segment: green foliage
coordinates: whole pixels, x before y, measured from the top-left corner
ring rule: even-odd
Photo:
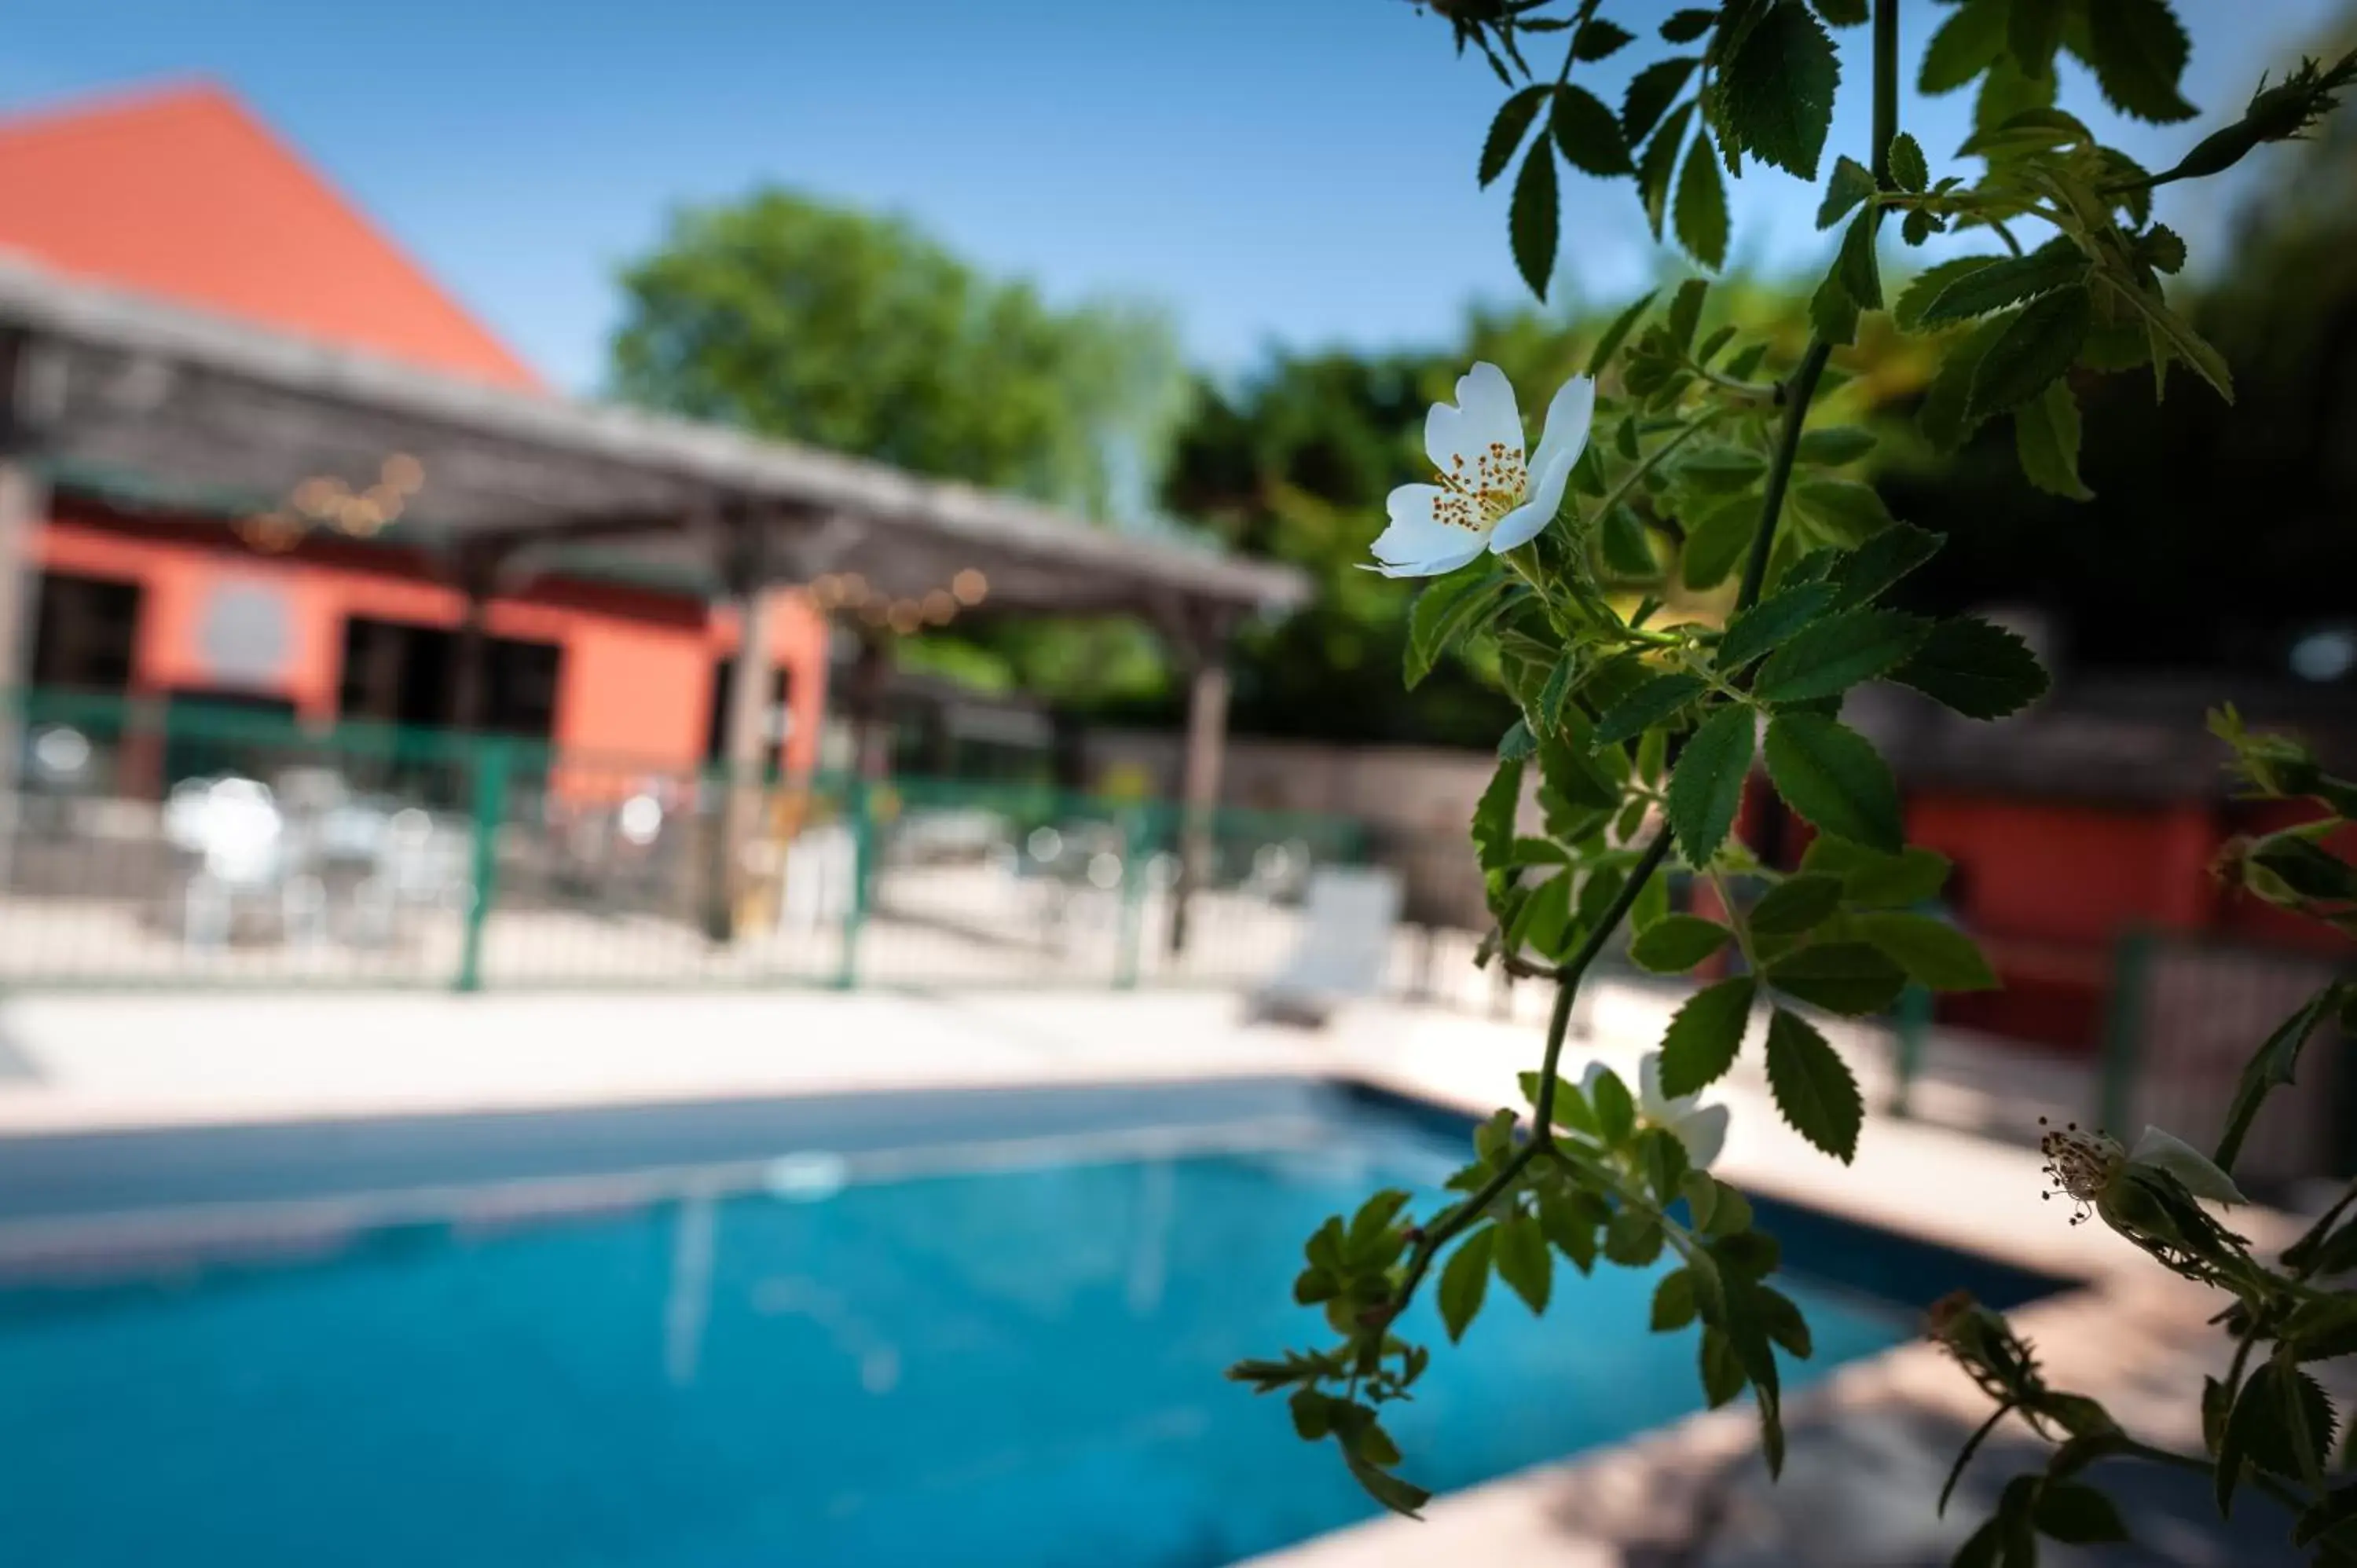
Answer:
[[[1853,1161],[1863,1120],[1863,1101],[1849,1072],[1820,1032],[1798,1015],[1778,1006],[1771,1014],[1766,1050],[1768,1074],[1774,1101],[1786,1122],[1812,1144],[1846,1163]]]
[[[1796,710],[1778,714],[1769,726],[1765,752],[1770,777],[1780,795],[1797,812],[1823,832],[1884,853],[1898,854],[1903,847],[1898,789],[1887,765],[1861,736],[1823,714]]]
[[[1719,1079],[1731,1068],[1740,1049],[1758,985],[1750,976],[1738,976],[1699,990],[1679,1007],[1664,1035],[1660,1069],[1663,1093],[1674,1096],[1695,1093]],[[1698,1222],[1708,1228],[1708,1218],[1698,1216]]]

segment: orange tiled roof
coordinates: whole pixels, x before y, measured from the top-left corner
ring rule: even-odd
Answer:
[[[296,154],[221,88],[196,84],[0,120],[0,248],[17,249],[59,270],[500,385],[541,390],[541,381]]]

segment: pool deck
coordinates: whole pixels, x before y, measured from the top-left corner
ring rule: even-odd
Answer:
[[[0,1138],[140,1128],[640,1104],[896,1089],[1179,1080],[1254,1074],[1349,1078],[1478,1112],[1519,1102],[1513,1074],[1535,1062],[1540,1035],[1531,1025],[1387,1003],[1353,1005],[1318,1032],[1247,1022],[1236,996],[1220,992],[705,993],[695,993],[38,995],[0,1000]],[[1382,1520],[1264,1559],[1266,1568],[1369,1568],[1510,1551],[1523,1568],[1648,1563],[1882,1564],[1942,1560],[1974,1521],[1968,1507],[1941,1524],[1931,1512],[1946,1457],[1986,1409],[1956,1369],[1922,1344],[1844,1368],[1792,1403],[1792,1453],[1781,1487],[1763,1484],[1749,1403],[1437,1500],[1425,1524]],[[2166,1277],[2100,1226],[2070,1228],[2061,1205],[2041,1201],[2040,1159],[2027,1146],[1871,1114],[1853,1168],[1813,1151],[1777,1120],[1752,1053],[1716,1093],[1736,1110],[1719,1173],[1740,1185],[1875,1225],[2087,1283],[2018,1315],[2061,1380],[2103,1399],[2147,1440],[2198,1449],[2191,1393],[2224,1360],[2203,1294]],[[1566,1070],[1600,1058],[1625,1071],[1657,1037],[1675,995],[1652,986],[1603,989]],[[1866,1032],[1831,1031],[1876,1092],[1884,1079],[1878,1043]],[[2243,1211],[2236,1224],[2263,1241],[2284,1240],[2288,1221],[2265,1211]],[[2010,1101],[2027,1122],[2043,1101],[2032,1084]],[[2009,1455],[1995,1444],[1977,1469],[2001,1477]]]

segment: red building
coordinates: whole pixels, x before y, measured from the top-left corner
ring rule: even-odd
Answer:
[[[195,85],[0,122],[0,246],[56,272],[511,391],[547,392],[539,378],[295,153],[221,89]],[[312,724],[350,717],[438,725],[451,718],[453,648],[468,606],[447,564],[423,551],[316,531],[294,542],[231,517],[143,509],[138,475],[84,472],[60,474],[48,515],[27,543],[40,575],[29,675],[36,685],[277,705]],[[725,671],[736,647],[737,616],[695,594],[548,569],[499,581],[482,612],[490,643],[479,717],[486,725],[650,766],[689,767],[716,753]],[[826,626],[798,592],[771,594],[767,640],[782,705],[771,714],[790,768],[813,764],[825,682]],[[257,616],[278,628],[274,637],[239,636],[232,628]]]

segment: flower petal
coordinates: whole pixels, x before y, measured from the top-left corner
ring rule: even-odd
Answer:
[[[1722,1153],[1729,1122],[1729,1110],[1725,1104],[1714,1104],[1693,1111],[1670,1123],[1670,1129],[1684,1147],[1690,1165],[1697,1169],[1707,1169]]]
[[[2147,1125],[2129,1154],[2129,1162],[2147,1165],[2169,1173],[2193,1196],[2232,1205],[2250,1202],[2228,1175],[2200,1152],[2159,1128]]]
[[[1456,552],[1394,561],[1378,561],[1370,568],[1387,577],[1399,578],[1446,575],[1478,558],[1483,552],[1484,546],[1478,541]]]
[[[1530,463],[1534,473],[1544,473],[1555,462],[1566,456],[1575,461],[1586,447],[1592,426],[1596,397],[1595,381],[1591,376],[1580,375],[1566,381],[1558,391],[1547,408],[1542,437]]]
[[[1424,575],[1454,569],[1479,556],[1486,544],[1485,535],[1465,527],[1441,521],[1436,514],[1435,505],[1448,495],[1439,486],[1410,483],[1394,489],[1386,499],[1390,525],[1372,542],[1371,553],[1388,575]]]
[[[1436,404],[1428,414],[1426,435],[1427,456],[1441,472],[1449,471],[1454,457],[1463,456],[1467,467],[1493,442],[1501,444],[1519,457],[1525,448],[1513,387],[1496,364],[1478,361],[1457,384],[1458,405]]]
[[[1646,1051],[1640,1058],[1638,1104],[1641,1112],[1646,1119],[1664,1124],[1674,1119],[1676,1113],[1672,1103],[1663,1095],[1661,1085],[1660,1055],[1659,1051]]]
[[[1502,516],[1491,532],[1489,549],[1499,553],[1516,547],[1543,532],[1555,518],[1568,478],[1579,456],[1577,452],[1557,456],[1554,467],[1540,471],[1536,486],[1523,503]]]

